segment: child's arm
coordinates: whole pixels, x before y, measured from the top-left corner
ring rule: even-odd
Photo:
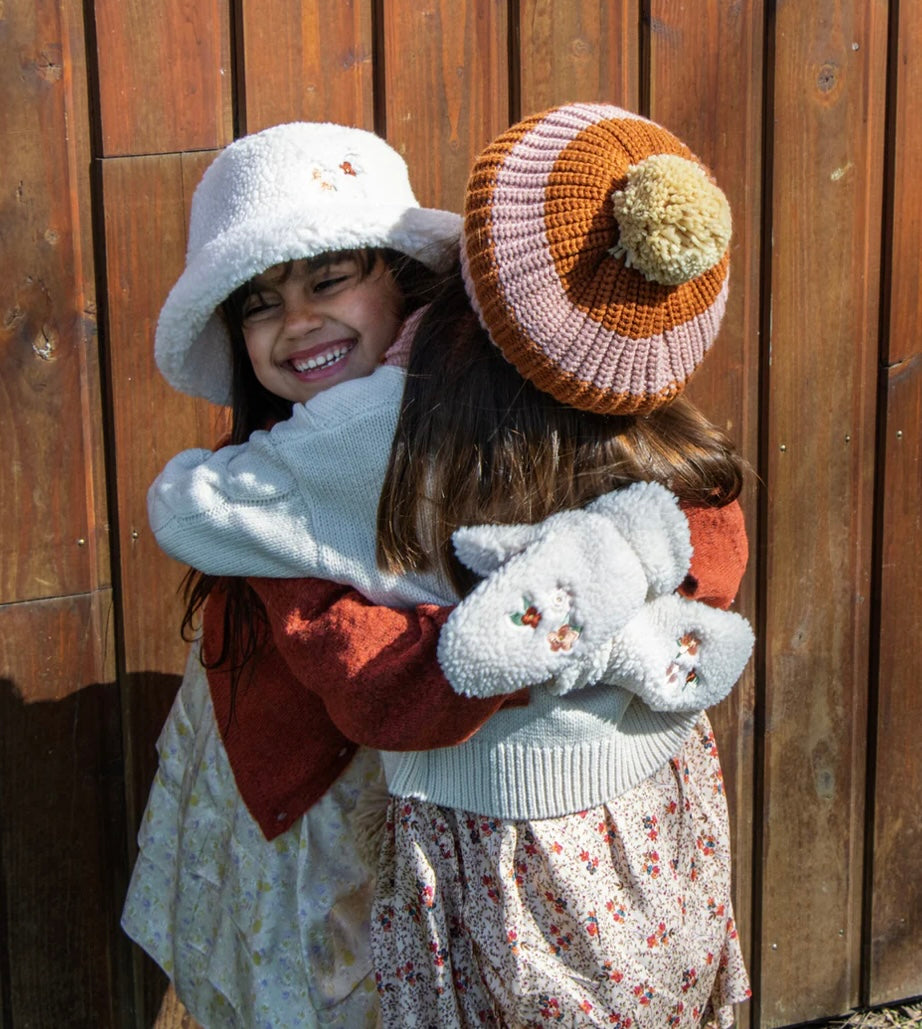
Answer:
[[[344,735],[355,742],[384,750],[425,750],[463,742],[506,703],[527,703],[527,691],[481,699],[459,697],[443,676],[435,656],[439,633],[452,608],[427,605],[400,610],[376,606],[352,589],[319,579],[291,580],[255,578],[249,581],[265,605],[276,647],[293,676],[308,690],[320,696],[333,722]]]
[[[400,368],[381,367],[371,376],[342,383],[295,407],[291,418],[267,432],[255,432],[247,443],[217,451],[189,450],[175,457],[151,486],[148,496],[149,521],[160,546],[170,555],[209,574],[237,576],[316,576],[350,583],[372,599],[411,604],[433,599],[416,584],[378,570],[375,558],[376,512],[405,379]]]
[[[443,675],[436,657],[439,635],[453,608],[425,605],[403,610],[375,606],[353,590],[329,582],[256,578],[249,580],[266,608],[275,644],[291,672],[305,687],[321,696],[332,719],[347,738],[386,750],[420,750],[463,742],[504,703],[526,702],[527,690],[496,692],[488,698],[461,698]],[[638,579],[640,591],[628,609],[639,607],[646,590],[646,578],[619,538],[606,536],[601,515],[583,525],[576,541],[577,549],[567,560],[569,574],[581,581],[602,580],[607,618],[617,608],[618,580]],[[687,567],[688,561],[687,524],[670,499],[662,516],[674,521],[668,544],[660,553],[662,565]],[[525,534],[544,531],[540,527],[522,527]],[[647,511],[646,524],[654,522],[653,511]],[[657,578],[657,568],[649,564],[651,578]],[[680,571],[674,575],[673,586],[682,579]],[[592,528],[591,539],[583,530]]]
[[[720,508],[682,506],[689,523],[693,552],[689,571],[679,591],[682,595],[718,608],[728,608],[736,597],[748,560],[748,543],[743,512],[738,501]]]
[[[446,680],[436,659],[439,632],[453,609],[428,605],[402,610],[376,606],[351,589],[320,580],[251,579],[251,583],[266,607],[276,647],[293,678],[307,691],[321,698],[332,720],[348,739],[384,750],[420,750],[463,742],[504,704],[527,703],[527,690],[483,698],[460,697]],[[686,511],[695,553],[681,592],[726,606],[733,600],[745,567],[747,547],[742,515],[738,503],[722,509],[693,508]]]
[[[745,618],[714,606],[728,606],[738,586],[746,558],[745,534],[739,509],[724,512],[693,509],[697,561],[691,565],[690,522],[665,488],[647,482],[603,496],[583,511],[567,511],[533,527],[480,526],[457,530],[454,539],[459,558],[470,568],[488,576],[454,610],[441,633],[438,654],[443,671],[456,690],[468,696],[484,697],[539,683],[558,695],[599,682],[628,689],[657,710],[694,711],[717,703],[734,686],[751,653],[753,637]],[[602,559],[620,538],[641,562],[638,583],[639,602],[625,605],[625,576],[632,575],[629,564],[611,574],[602,569]],[[580,561],[589,536],[603,548],[586,569]],[[603,536],[596,524],[608,520],[612,541]]]

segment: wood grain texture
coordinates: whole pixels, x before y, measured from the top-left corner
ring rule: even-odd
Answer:
[[[104,160],[102,170],[107,264],[108,298],[109,370],[113,402],[114,462],[118,484],[118,533],[122,584],[125,672],[180,673],[186,652],[178,633],[181,606],[175,592],[185,568],[163,555],[147,525],[146,490],[170,456],[191,446],[212,446],[222,433],[224,410],[180,394],[168,385],[155,366],[153,354],[154,331],[160,307],[183,267],[190,196],[213,153]]]
[[[919,288],[918,274],[920,266],[922,227],[922,200],[917,184],[918,169],[922,163],[922,124],[916,99],[922,87],[922,12],[918,5],[900,4],[893,95],[889,98],[893,109],[894,138],[892,142],[893,151],[892,213],[888,236],[891,241],[890,259],[889,336],[884,342],[888,365],[895,365],[919,353],[919,332],[922,325],[922,292]]]
[[[613,103],[631,110],[638,110],[640,91],[641,20],[639,0],[623,0],[601,4],[594,0],[577,0],[563,4],[552,0],[520,0],[518,33],[520,80],[520,117],[540,111],[555,104],[576,101],[596,101]]]
[[[711,420],[727,431],[754,468],[757,463],[760,345],[761,134],[763,21],[762,4],[686,6],[655,1],[649,8],[650,116],[675,132],[708,165],[728,197],[733,215],[730,297],[718,339],[689,386],[689,395]],[[726,701],[710,713],[719,746],[731,817],[735,914],[749,968],[753,967],[753,816],[756,680],[756,662],[752,660],[740,683]],[[750,566],[734,607],[756,624],[758,497],[754,474],[741,498],[751,543]],[[752,1004],[739,1006],[738,1025],[748,1026],[752,1017]],[[721,61],[700,61],[701,53],[721,53]]]
[[[334,4],[320,0],[241,0],[242,43],[244,58],[244,101],[239,133],[251,133],[271,125],[292,121],[330,121],[374,130],[372,0],[343,0]],[[284,46],[280,46],[279,25],[285,25]]]
[[[17,59],[0,62],[0,135],[8,142],[0,168],[0,270],[0,422],[5,458],[0,464],[0,604],[86,593],[108,582],[108,547],[101,435],[102,411],[99,381],[90,221],[88,140],[82,126],[87,116],[82,33],[77,6],[46,1],[12,0],[5,6],[4,44]]]
[[[75,0],[6,0],[0,21],[5,60],[0,65],[0,133],[6,144],[0,170],[0,259],[3,269],[0,299],[0,422],[6,459],[0,463],[0,836],[0,1021],[4,1026],[113,1025],[131,991],[128,949],[118,929],[116,910],[126,882],[124,813],[112,619],[105,475],[102,444],[104,416],[99,377],[90,193],[90,102],[87,92],[83,5]],[[55,703],[22,703],[54,697]]]
[[[181,450],[195,445],[212,446],[225,429],[224,410],[175,392],[160,375],[153,358],[154,329],[162,302],[183,268],[191,196],[214,152],[191,154],[102,160],[101,174],[109,290],[107,316],[113,427],[113,459],[118,490],[118,528],[123,665],[120,669],[120,696],[123,724],[127,851],[133,857],[136,851],[134,840],[156,767],[155,742],[179,685],[188,650],[179,633],[183,603],[176,592],[185,568],[162,553],[147,526],[146,489],[168,459]],[[134,949],[136,1006],[150,1026],[163,992],[163,977],[148,959]]]
[[[26,703],[57,700],[90,684],[114,682],[116,678],[112,589],[107,587],[96,592],[0,606],[0,677],[10,682],[15,693]]]
[[[875,432],[887,4],[820,2],[808,9],[782,4],[775,11],[771,218],[771,327],[766,418],[767,523],[765,527],[766,624],[764,813],[760,1011],[763,1026],[790,1025],[858,1004],[864,829],[865,756]]]
[[[230,49],[230,5],[219,0],[162,0],[156,4],[138,0],[95,0],[94,8],[99,88],[99,126],[103,156],[115,156],[213,148],[226,145],[233,137]]]
[[[881,621],[874,805],[870,945],[870,1004],[922,995],[922,943],[919,936],[922,920],[922,822],[918,798],[922,792],[922,768],[918,759],[919,727],[922,723],[922,660],[919,643],[922,566],[917,558],[922,551],[922,445],[919,428],[922,423],[922,353],[917,344],[915,354],[889,369],[883,490],[881,571]]]
[[[238,133],[295,117],[376,124],[405,156],[421,202],[459,209],[471,160],[488,140],[519,115],[570,99],[603,99],[646,110],[699,151],[729,195],[734,216],[730,303],[719,339],[689,389],[694,400],[737,439],[762,476],[744,497],[754,556],[737,607],[758,622],[760,654],[729,701],[713,712],[733,822],[738,916],[757,995],[740,1009],[740,1026],[763,1029],[837,1015],[859,1001],[885,1003],[922,992],[922,819],[918,814],[922,588],[919,571],[922,395],[920,256],[922,201],[915,183],[922,154],[922,9],[908,2],[819,0],[809,4],[466,0],[275,0],[142,5],[139,0],[6,0],[0,6],[0,132],[8,143],[0,170],[0,416],[6,454],[0,472],[0,1026],[148,1027],[156,1021],[165,978],[117,929],[133,841],[156,764],[154,744],[179,682],[185,655],[175,588],[184,569],[161,555],[146,528],[147,483],[174,452],[218,438],[222,415],[169,389],[152,364],[153,329],[160,305],[182,266],[190,194],[214,151]],[[99,389],[94,276],[105,256],[102,343],[109,389]],[[85,15],[97,41],[89,77],[83,50]],[[110,576],[109,513],[120,565]],[[91,138],[97,149],[98,190],[90,187]],[[873,790],[865,812],[867,743]]]
[[[888,337],[884,342],[887,407],[883,435],[883,474],[880,478],[881,501],[880,604],[880,637],[877,691],[876,761],[874,784],[870,938],[869,1001],[876,1004],[922,994],[922,821],[918,799],[922,792],[922,766],[918,760],[918,732],[922,719],[922,653],[918,644],[922,598],[922,566],[917,556],[922,552],[922,343],[922,292],[919,288],[919,269],[922,264],[922,198],[916,184],[922,158],[922,127],[917,100],[922,84],[922,10],[918,5],[900,4],[894,86],[892,220],[890,263]]]
[[[166,462],[179,451],[194,446],[213,446],[225,429],[225,410],[173,391],[156,368],[153,356],[154,329],[160,306],[183,267],[189,205],[194,188],[214,154],[199,154],[105,160],[102,169],[106,232],[107,273],[110,286],[108,316],[114,435],[114,461],[119,488],[118,525],[121,588],[123,715],[126,726],[128,816],[134,833],[155,768],[154,743],[179,682],[188,650],[179,633],[183,606],[177,591],[185,568],[162,553],[147,525],[146,490]]]
[[[507,4],[498,0],[478,0],[474,3],[459,4],[453,0],[428,0],[424,3],[396,0],[385,5],[383,19],[386,137],[407,161],[415,193],[422,204],[460,212],[471,163],[483,146],[509,124],[509,97],[507,41]]]

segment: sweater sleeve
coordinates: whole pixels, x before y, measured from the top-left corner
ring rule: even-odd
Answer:
[[[216,450],[188,450],[171,459],[148,491],[148,520],[160,546],[171,556],[208,574],[228,576],[319,577],[350,584],[372,599],[406,605],[432,600],[433,595],[407,578],[379,571],[374,554],[377,502],[386,469],[405,377],[401,368],[379,367],[373,375],[339,384],[294,408],[291,418],[266,431],[254,432],[247,443]]]
[[[436,656],[438,636],[452,609],[424,604],[400,610],[374,604],[353,589],[317,579],[302,580],[261,578],[249,580],[265,605],[276,646],[294,678],[321,697],[331,719],[348,739],[384,750],[422,750],[464,742],[502,705],[527,703],[527,691],[479,700],[458,696],[442,674]],[[748,547],[742,511],[736,502],[721,509],[693,507],[687,509],[694,552],[689,573],[682,588],[683,594],[720,608],[731,606],[747,563]]]
[[[689,523],[693,553],[689,572],[680,590],[683,595],[719,608],[729,608],[736,596],[748,561],[748,542],[742,510],[738,501],[720,508],[682,506]]]
[[[527,691],[477,701],[457,695],[442,674],[436,658],[437,637],[452,608],[424,604],[406,610],[377,606],[353,589],[317,579],[291,580],[256,578],[249,580],[266,607],[276,647],[294,677],[321,698],[332,721],[349,740],[383,750],[425,750],[464,742],[505,704],[527,703]]]
[[[201,449],[186,450],[171,459],[150,487],[147,499],[149,524],[161,548],[172,557],[212,575],[272,574],[279,575],[313,567],[317,558],[311,530],[309,510],[300,504],[293,478],[278,458],[270,432],[257,432],[245,445],[227,446],[215,452]],[[297,541],[297,547],[280,548],[279,540]]]

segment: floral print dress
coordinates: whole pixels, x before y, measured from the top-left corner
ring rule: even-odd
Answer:
[[[138,836],[139,852],[122,915],[122,929],[162,967],[185,1007],[205,1029],[362,1029],[378,1025],[378,1005],[372,972],[368,924],[374,881],[356,851],[350,814],[363,794],[381,790],[380,759],[375,751],[360,749],[348,767],[320,801],[275,840],[267,841],[239,795],[216,721],[206,675],[193,645],[183,682],[158,742],[159,766]]]
[[[504,821],[405,798],[392,798],[372,918],[372,942],[384,1027],[458,1029],[469,1027],[614,1026],[623,1029],[683,1029],[711,1024],[725,1029],[733,1024],[733,1005],[749,998],[750,989],[732,912],[727,809],[717,748],[709,723],[704,715],[679,753],[656,773],[610,803],[566,817],[522,822]]]

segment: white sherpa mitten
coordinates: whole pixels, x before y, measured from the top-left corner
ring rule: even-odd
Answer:
[[[631,618],[643,599],[676,589],[688,570],[691,554],[688,523],[673,494],[657,483],[637,483],[595,499],[585,510],[563,512],[534,525],[468,527],[457,530],[453,537],[457,558],[479,575],[489,577],[457,607],[440,634],[439,659],[447,678],[459,692],[479,696],[496,695],[553,678],[554,692],[567,692],[597,680],[607,666],[612,635]]]
[[[610,519],[635,551],[647,577],[650,597],[674,592],[682,583],[690,566],[692,551],[688,521],[679,507],[677,497],[665,487],[655,482],[638,482],[629,487],[604,494],[588,505],[587,510],[604,515]]]
[[[453,535],[457,554],[467,566],[488,577],[453,611],[440,635],[438,656],[442,669],[456,691],[467,695],[484,697],[509,693],[552,677],[567,690],[583,684],[590,655],[611,653],[607,646],[613,635],[637,613],[647,597],[648,583],[637,555],[609,518],[584,509],[559,513],[534,526],[479,526],[460,529]]]
[[[740,615],[672,594],[650,600],[612,639],[608,667],[596,678],[610,684],[620,686],[636,694],[652,709],[663,711],[694,711],[713,706],[726,696],[738,680],[751,654],[754,638],[749,622]]]

